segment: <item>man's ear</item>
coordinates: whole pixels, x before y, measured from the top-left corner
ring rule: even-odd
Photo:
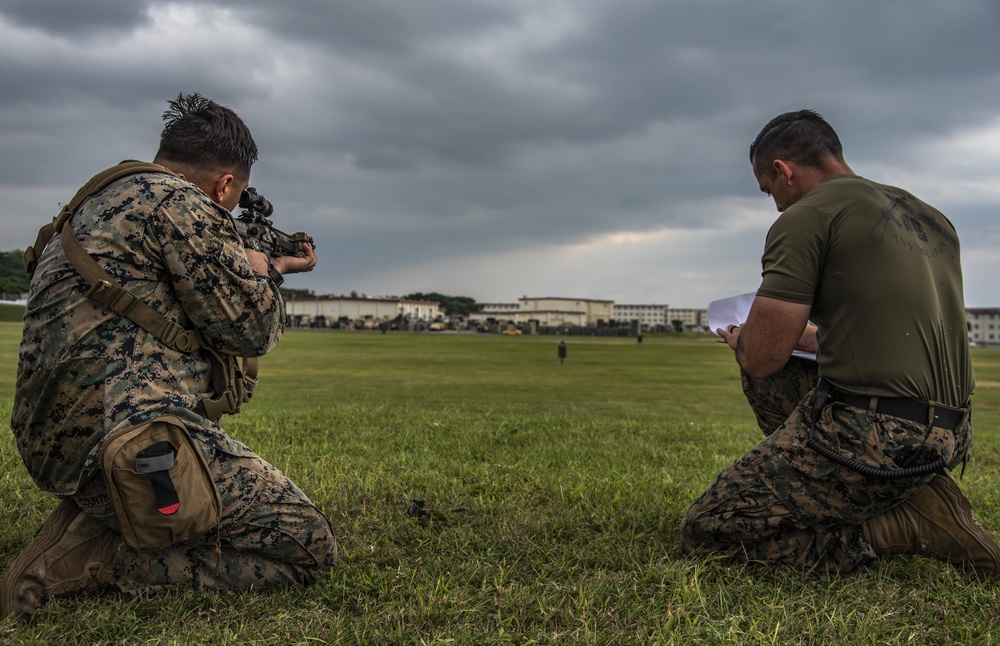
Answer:
[[[227,198],[236,187],[235,178],[232,173],[223,173],[215,177],[212,182],[212,193],[210,197],[216,202],[221,204],[225,203]]]
[[[773,166],[777,174],[784,177],[784,182],[789,186],[791,186],[794,173],[794,166],[785,161],[778,159],[773,161]]]

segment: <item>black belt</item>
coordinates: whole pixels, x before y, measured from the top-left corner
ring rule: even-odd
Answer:
[[[856,407],[866,409],[870,408],[873,399],[876,400],[875,412],[890,415],[923,424],[927,423],[931,405],[926,401],[908,398],[870,397],[854,395],[834,391],[831,396],[831,400],[841,402]],[[954,430],[958,427],[967,411],[938,404],[933,404],[934,416],[933,425],[950,430]]]

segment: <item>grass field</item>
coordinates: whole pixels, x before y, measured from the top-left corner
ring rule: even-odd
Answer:
[[[638,643],[863,644],[1000,643],[1000,589],[933,560],[900,558],[850,576],[810,578],[794,570],[683,558],[676,530],[686,508],[721,469],[758,441],[760,434],[742,397],[732,353],[709,337],[647,336],[641,347],[634,340],[569,337],[566,365],[558,364],[555,337],[292,331],[261,365],[261,384],[246,412],[225,422],[226,428],[292,477],[331,518],[342,554],[337,567],[311,588],[251,594],[181,589],[136,598],[81,596],[51,603],[28,625],[0,619],[0,640],[10,643],[413,644]],[[33,534],[55,501],[35,491],[17,455],[8,427],[20,326],[0,322],[0,514],[9,519],[0,531],[0,568],[5,568]],[[961,483],[985,526],[1000,535],[1000,352],[977,349],[976,454]],[[435,516],[419,520],[405,514],[411,500],[422,499]]]

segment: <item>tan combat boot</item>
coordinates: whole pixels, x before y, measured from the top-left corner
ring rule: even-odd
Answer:
[[[87,515],[71,499],[64,499],[46,519],[36,536],[25,548],[10,566],[0,582],[0,616],[15,615],[28,618],[51,597],[114,587],[113,571],[115,550],[121,542],[120,535]]]
[[[917,554],[949,562],[957,566],[972,568],[981,578],[1000,581],[1000,548],[986,530],[982,528],[972,515],[971,505],[950,475],[937,474],[927,486],[899,505],[868,521],[863,527],[865,535],[878,555]]]

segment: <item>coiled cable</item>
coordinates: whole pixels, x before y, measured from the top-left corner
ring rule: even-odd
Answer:
[[[831,395],[832,387],[829,382],[821,378],[818,382],[815,390],[809,436],[806,443],[811,448],[821,455],[832,461],[867,477],[890,480],[912,478],[942,471],[947,467],[947,462],[942,455],[933,462],[911,467],[893,468],[875,467],[865,464],[839,453],[815,439],[814,435],[816,424],[827,401]]]

